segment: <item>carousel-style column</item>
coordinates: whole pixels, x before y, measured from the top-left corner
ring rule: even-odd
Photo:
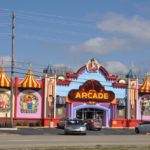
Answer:
[[[53,69],[51,65],[47,65],[49,66],[44,70],[45,76],[45,85],[44,89],[45,87],[44,98],[44,116],[45,120],[44,122],[44,126],[47,126],[52,128],[56,126],[55,120],[56,116],[56,73],[54,69]]]
[[[127,124],[129,127],[134,126],[137,124],[137,113],[138,97],[138,80],[136,75],[133,71],[133,68],[132,68],[127,75],[128,81],[128,86],[127,101],[127,120],[128,118],[127,123],[129,124]]]
[[[128,82],[128,86],[127,101],[127,118],[128,120],[132,119],[136,119],[137,117],[137,112],[136,107],[137,109],[138,94],[138,80],[135,73],[134,74],[133,69],[130,69],[129,73],[127,74]]]

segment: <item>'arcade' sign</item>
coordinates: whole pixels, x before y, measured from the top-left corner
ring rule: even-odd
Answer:
[[[90,102],[88,101],[93,102],[91,101],[96,102],[111,102],[115,97],[114,93],[111,91],[106,91],[102,85],[97,81],[95,80],[89,80],[85,82],[79,89],[80,90],[74,90],[76,89],[71,90],[68,95],[69,99],[75,101],[83,101]]]

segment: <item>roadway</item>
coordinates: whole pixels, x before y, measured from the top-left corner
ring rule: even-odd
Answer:
[[[102,131],[89,131],[88,130],[87,135],[64,135],[62,129],[34,128],[26,128],[22,129],[19,129],[15,131],[4,131],[0,130],[0,148],[6,149],[11,148],[26,148],[45,147],[72,146],[83,146],[87,147],[92,146],[100,146],[105,145],[103,146],[110,145],[125,145],[127,146],[132,145],[141,146],[150,145],[150,135],[144,135],[146,134],[141,135],[137,135],[135,134],[133,129],[102,129]]]

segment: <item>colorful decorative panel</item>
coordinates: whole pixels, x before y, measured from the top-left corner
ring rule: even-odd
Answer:
[[[148,98],[144,97],[146,98],[143,98],[142,102],[141,100],[142,106],[141,104],[142,110],[142,114],[146,116],[148,115],[149,117],[150,113],[150,97]]]
[[[86,65],[87,71],[90,72],[95,72],[99,69],[100,65],[98,63],[95,59],[91,59],[91,61],[90,59]]]
[[[0,91],[0,112],[9,112],[10,110],[10,91]]]
[[[37,118],[41,117],[41,97],[39,93],[33,90],[26,90],[22,92],[18,95],[17,104],[17,117],[30,118]]]

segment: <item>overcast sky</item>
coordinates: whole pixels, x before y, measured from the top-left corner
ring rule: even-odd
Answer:
[[[78,68],[84,65],[89,59],[94,58],[100,63],[105,65],[110,72],[115,73],[126,73],[131,66],[131,64],[134,64],[135,68],[146,72],[150,72],[150,0],[12,0],[0,0],[0,58],[4,57],[5,63],[8,61],[11,56],[11,12],[15,10],[15,60],[21,67],[21,63],[27,64],[30,63],[40,68],[47,66],[48,64],[55,65],[69,66],[73,68]]]

